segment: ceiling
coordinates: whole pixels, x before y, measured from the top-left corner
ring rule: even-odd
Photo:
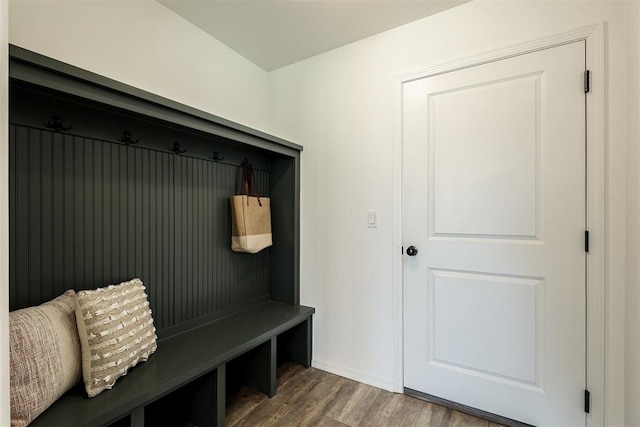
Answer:
[[[344,45],[462,4],[470,0],[156,0],[265,70],[270,71],[299,61]]]

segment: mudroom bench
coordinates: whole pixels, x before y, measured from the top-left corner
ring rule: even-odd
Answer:
[[[289,361],[309,367],[311,362],[313,308],[300,306],[300,171],[302,146],[16,46],[10,46],[9,167],[10,266],[9,311],[37,306],[72,291],[92,290],[138,277],[144,284],[158,339],[156,352],[118,379],[113,387],[90,399],[81,384],[75,386],[33,420],[33,426],[198,426],[224,425],[226,401],[245,385],[273,396],[276,390],[276,367]],[[272,245],[256,253],[239,253],[231,249],[231,198],[239,191],[245,165],[252,165],[254,184],[261,197],[270,199]]]
[[[270,301],[159,341],[157,351],[145,362],[131,369],[127,375],[119,379],[114,388],[90,399],[80,389],[74,389],[57,401],[30,425],[37,426],[129,426],[184,425],[189,422],[199,426],[224,426],[227,390],[240,383],[256,389],[272,397],[276,391],[276,369],[279,362],[289,361],[309,367],[311,360],[311,327],[313,308],[302,306],[292,306]]]

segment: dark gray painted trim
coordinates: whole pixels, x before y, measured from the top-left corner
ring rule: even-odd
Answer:
[[[532,425],[501,416],[478,409],[464,405],[448,400],[407,388],[404,388],[404,394],[441,406],[477,417],[495,423],[510,427],[533,427]]]
[[[302,150],[302,146],[275,136],[268,134],[148,92],[22,48],[10,44],[10,77],[75,95],[117,107],[180,124],[257,147],[289,155]]]
[[[225,420],[226,398],[226,392],[225,388],[226,382],[226,364],[222,362],[216,369],[216,393],[214,398],[216,409],[216,426],[224,426]]]
[[[272,163],[272,170],[270,178],[271,188],[271,210],[272,230],[278,230],[278,235],[274,234],[274,244],[270,249],[269,268],[270,296],[272,300],[294,305],[299,304],[298,290],[300,284],[295,270],[299,257],[297,246],[295,225],[298,212],[294,210],[296,199],[293,195],[294,191],[295,172],[294,163],[289,159],[275,159]],[[292,267],[283,270],[284,265]]]
[[[294,286],[293,290],[294,294],[293,298],[294,304],[300,304],[300,222],[301,178],[301,153],[298,153],[294,158],[293,166],[294,168],[294,208],[294,231],[293,266],[293,274]]]

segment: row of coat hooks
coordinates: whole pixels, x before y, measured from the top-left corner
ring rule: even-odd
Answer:
[[[137,144],[140,140],[138,139],[133,140],[132,135],[129,131],[124,131],[122,136],[119,140],[127,145]],[[177,155],[181,155],[187,152],[187,150],[183,148],[180,143],[174,141],[174,144],[170,151]],[[223,161],[224,157],[220,155],[218,151],[214,151],[213,156],[209,158],[216,162]],[[246,158],[244,162],[247,162]]]
[[[187,152],[187,150],[181,147],[181,143],[175,142],[171,151],[177,155],[181,155]],[[218,162],[224,160],[224,157],[220,156],[219,152],[218,151],[214,151],[213,156],[209,158],[215,161],[213,162]]]
[[[48,128],[60,133],[68,131],[72,129],[72,125],[64,125],[64,119],[59,116],[55,115],[44,125]],[[137,144],[140,140],[140,138],[134,139],[131,131],[125,130],[119,140],[121,142],[128,146]],[[181,155],[187,152],[187,150],[181,147],[181,143],[175,142],[170,151],[177,155]],[[210,159],[216,162],[223,161],[224,157],[221,156],[218,151],[215,151]],[[244,160],[243,164],[248,163],[247,159]]]
[[[137,144],[139,142],[139,138],[134,140],[130,131],[124,131],[119,141],[124,143],[128,146],[129,145]],[[181,147],[181,144],[175,141],[174,144],[170,151],[171,151],[177,155],[185,154],[187,150]],[[217,162],[224,160],[224,157],[220,156],[219,152],[215,151],[210,158]]]
[[[64,121],[62,117],[56,115],[52,116],[51,115],[51,120],[50,120],[44,125],[48,128],[53,130],[54,131],[59,133],[70,130],[72,129],[72,125],[68,125],[68,126],[63,125]]]
[[[125,143],[127,146],[139,143],[139,138],[134,140],[130,131],[124,131],[119,141]],[[176,141],[170,151],[178,155],[184,154],[187,150],[181,147],[181,144]],[[216,162],[224,160],[224,157],[220,156],[220,155],[216,150],[211,158]]]

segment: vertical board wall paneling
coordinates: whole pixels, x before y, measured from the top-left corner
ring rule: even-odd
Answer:
[[[11,257],[15,272],[11,271],[10,276],[12,281],[10,285],[11,293],[10,304],[14,305],[16,301],[26,302],[31,300],[29,290],[30,277],[29,258],[29,219],[28,215],[29,205],[29,195],[28,180],[12,180],[10,175],[10,187],[16,191],[12,196],[13,205],[11,211],[10,223],[11,227],[10,233],[10,245],[15,247]],[[10,125],[15,137],[10,140],[10,153],[15,153],[14,167],[12,172],[17,174],[19,169],[28,169],[21,172],[30,174],[28,161],[29,156],[28,130],[23,128],[17,129]],[[26,141],[20,145],[17,140]],[[21,204],[17,203],[19,193]]]
[[[31,175],[30,185],[28,189],[28,207],[27,215],[29,222],[29,229],[28,238],[29,246],[27,250],[29,254],[29,294],[31,298],[35,298],[42,299],[42,255],[41,251],[42,247],[42,220],[40,213],[42,210],[42,197],[41,199],[43,181],[42,170],[42,148],[41,131],[33,129],[27,129],[27,136],[28,151],[27,168]]]
[[[61,250],[57,250],[54,242],[59,241],[64,241],[64,234],[65,222],[64,220],[65,210],[63,201],[65,197],[64,166],[64,147],[63,136],[60,134],[52,134],[50,139],[51,161],[51,171],[52,175],[51,184],[52,213],[50,222],[47,226],[51,234],[51,242],[48,246],[48,250],[50,254],[49,258],[52,264],[51,267],[54,277],[64,277],[64,246]],[[61,294],[66,290],[64,287],[64,280],[51,287],[51,297]]]
[[[16,179],[10,179],[9,182],[9,243],[9,270],[14,273],[11,277],[16,281],[17,264],[16,266],[17,254],[17,245],[15,237],[11,237],[16,233],[17,223],[16,196],[17,192],[16,183]],[[15,177],[16,165],[16,160],[17,156],[15,147],[16,147],[15,141],[17,137],[15,126],[9,126],[9,138],[8,145],[14,149],[9,149],[9,177]],[[17,287],[9,284],[8,288],[9,294],[9,301],[16,301],[18,298],[17,291]]]
[[[234,253],[230,249],[230,197],[238,188],[239,167],[211,161],[12,124],[10,128],[11,244],[10,302],[12,310],[42,303],[69,289],[92,289],[136,277],[141,277],[146,286],[158,331],[267,296],[269,292],[269,250],[252,255]],[[269,172],[256,169],[256,182],[263,196],[269,194]]]

